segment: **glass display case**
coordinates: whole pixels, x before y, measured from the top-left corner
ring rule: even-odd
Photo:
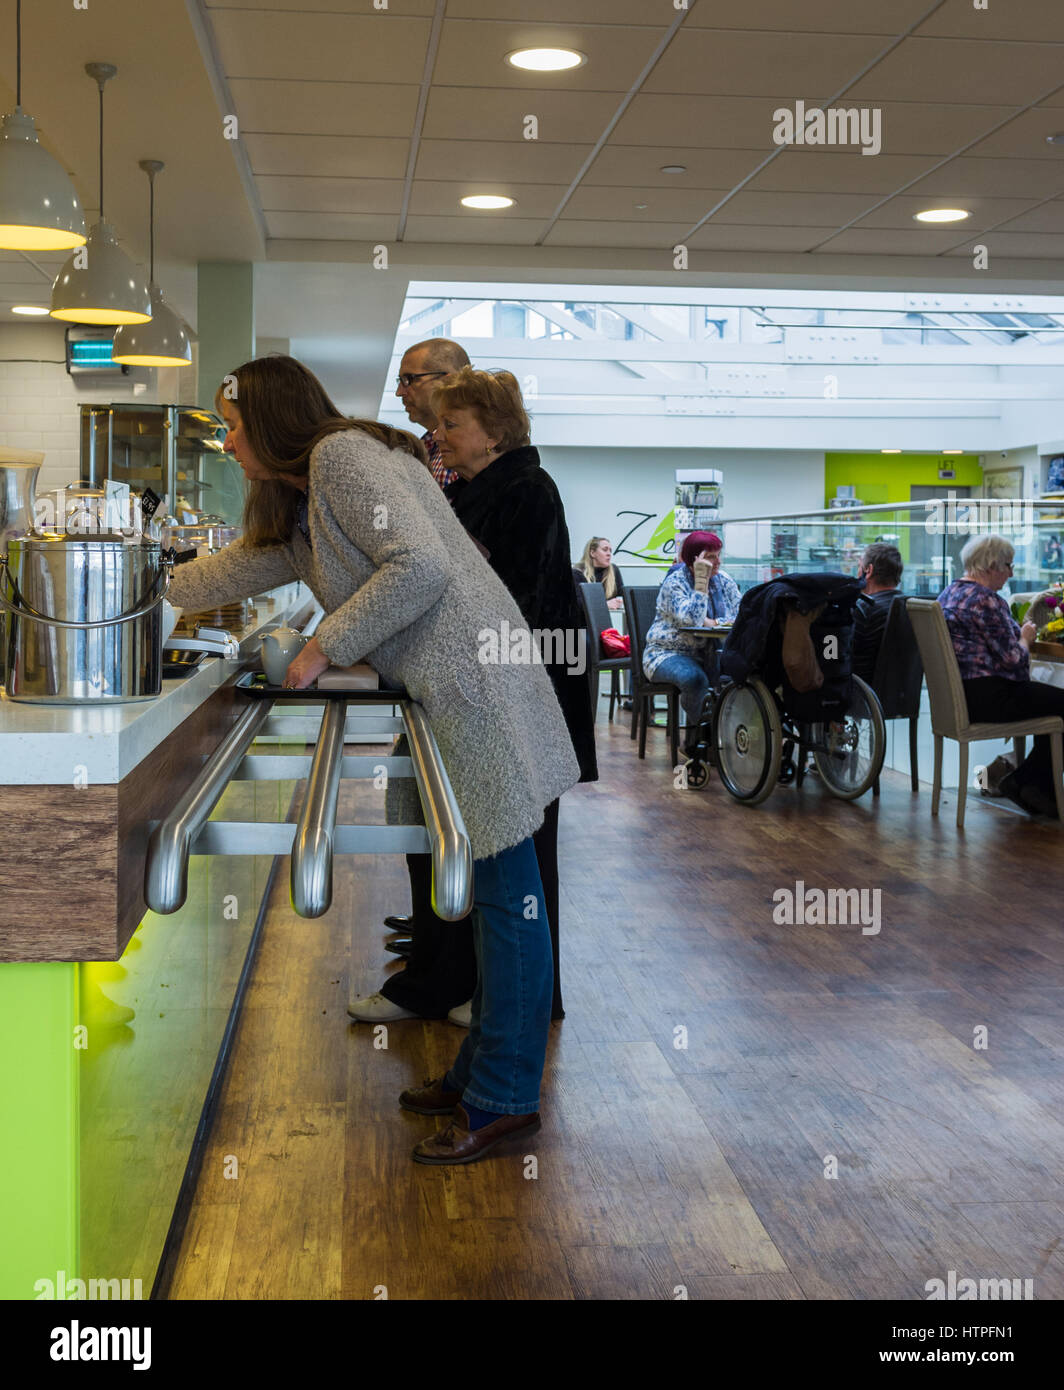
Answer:
[[[915,596],[934,597],[963,571],[959,553],[972,534],[1003,534],[1016,547],[1011,593],[1035,591],[1064,578],[1064,499],[1018,500],[944,497],[916,502],[826,509],[822,511],[721,519],[717,526],[724,542],[724,568],[742,590],[787,573],[836,572],[855,576],[864,548],[876,540],[897,545],[904,564],[902,592]]]
[[[126,483],[136,495],[150,488],[163,499],[157,516],[184,525],[235,525],[241,518],[244,494],[243,475],[234,457],[223,452],[225,425],[215,413],[194,407],[128,403],[81,406],[81,481],[100,488],[108,480]]]

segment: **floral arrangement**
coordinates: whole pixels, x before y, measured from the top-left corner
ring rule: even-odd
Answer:
[[[1059,582],[1045,589],[1032,604],[1026,616],[1037,624],[1037,641],[1059,643],[1064,641],[1064,583]]]

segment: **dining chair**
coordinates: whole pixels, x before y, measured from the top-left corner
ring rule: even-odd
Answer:
[[[959,777],[956,827],[963,829],[968,779],[968,745],[973,742],[1013,738],[1019,757],[1026,736],[1046,734],[1050,737],[1053,779],[1058,816],[1064,827],[1064,720],[1058,716],[1047,716],[1002,723],[972,723],[969,718],[964,690],[956,657],[943,611],[937,600],[910,598],[906,605],[922,658],[930,700],[932,729],[935,741],[932,815],[938,815],[941,786],[943,740],[948,737],[959,743]]]
[[[897,595],[889,610],[872,678],[869,683],[879,699],[884,719],[909,719],[909,754],[912,792],[919,792],[917,733],[924,673],[920,652],[908,613],[906,595]],[[879,777],[873,785],[873,797],[880,796]]]
[[[601,637],[603,631],[614,626],[602,583],[595,582],[577,584],[578,597],[581,603],[588,632],[588,668],[593,712],[597,714],[601,671],[611,672],[608,720],[613,721],[615,703],[620,703],[620,673],[632,668],[632,656],[610,657],[603,652]]]
[[[626,587],[623,593],[628,629],[631,638],[632,724],[630,737],[634,740],[639,732],[639,758],[644,759],[648,724],[653,703],[657,695],[666,695],[668,704],[667,730],[672,768],[677,767],[679,760],[679,687],[673,683],[648,680],[643,671],[643,656],[647,633],[654,620],[659,588],[650,586]]]

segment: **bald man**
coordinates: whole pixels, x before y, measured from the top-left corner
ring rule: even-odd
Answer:
[[[457,473],[444,467],[433,435],[437,422],[431,407],[431,394],[436,385],[446,376],[470,364],[469,356],[460,345],[450,340],[439,338],[426,340],[409,348],[402,358],[395,394],[402,402],[410,421],[429,431],[421,438],[429,454],[429,466],[436,481],[442,489],[457,477]]]

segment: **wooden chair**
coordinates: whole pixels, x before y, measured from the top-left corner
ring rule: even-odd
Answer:
[[[669,739],[671,765],[674,769],[679,763],[679,687],[670,682],[648,681],[643,671],[643,654],[646,642],[646,635],[655,618],[658,587],[626,587],[623,594],[628,630],[631,637],[632,722],[631,737],[634,741],[639,731],[639,758],[644,759],[647,729],[654,698],[661,693],[668,697],[667,731]]]
[[[922,659],[907,610],[907,598],[898,594],[889,610],[872,679],[869,683],[879,699],[884,719],[909,719],[909,748],[912,792],[919,792],[917,731],[924,672]],[[880,796],[880,786],[878,777],[873,786],[873,796]]]
[[[959,743],[959,778],[957,812],[957,828],[963,828],[968,779],[968,745],[973,742],[1012,738],[1022,761],[1022,741],[1027,735],[1050,735],[1054,789],[1058,814],[1064,827],[1064,719],[1055,715],[1003,723],[971,723],[958,664],[943,611],[935,599],[909,599],[906,605],[923,662],[930,700],[932,726],[935,742],[932,815],[937,815],[940,801],[943,739],[949,737]]]
[[[611,675],[608,720],[613,721],[615,703],[620,703],[620,673],[625,670],[631,671],[632,657],[607,657],[603,652],[600,633],[614,626],[602,583],[592,582],[579,584],[577,590],[584,614],[588,633],[588,665],[593,713],[597,714],[601,671],[609,671]]]

